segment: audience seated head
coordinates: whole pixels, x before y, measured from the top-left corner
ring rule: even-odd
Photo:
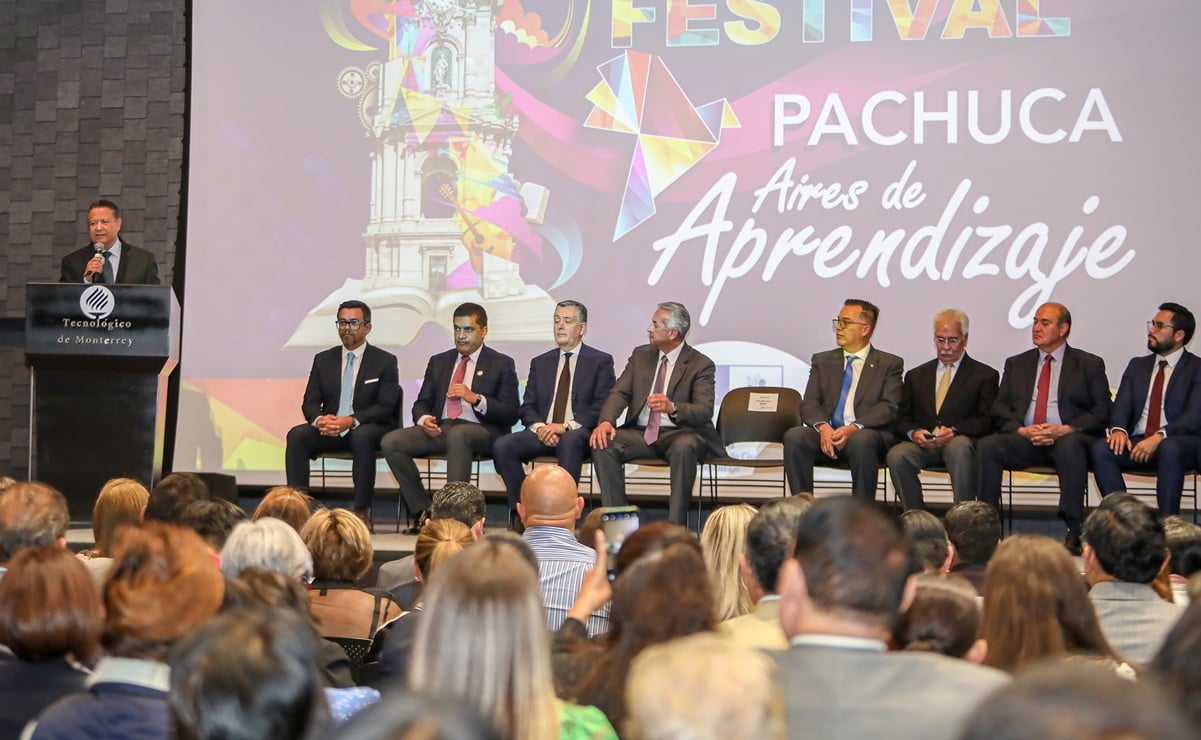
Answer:
[[[975,588],[965,579],[952,575],[921,574],[915,580],[916,585],[913,601],[903,614],[893,631],[892,646],[898,650],[936,653],[981,664],[986,654],[987,643],[978,637],[980,621],[980,608]]]
[[[205,543],[192,530],[150,520],[135,526],[124,527],[117,532],[114,547],[114,560],[104,587],[105,622],[101,644],[111,656],[163,661],[171,645],[199,625],[208,621],[220,608],[224,593],[224,581]]]
[[[1031,738],[1053,738],[1057,740],[1183,740],[1196,737],[1196,733],[1170,703],[1161,690],[1150,682],[1129,680],[1099,666],[1085,662],[1070,661],[1041,665],[1021,672],[1015,681],[988,698],[969,719],[960,740],[1027,740]]]
[[[105,483],[99,493],[93,508],[92,521],[94,541],[93,554],[103,557],[110,557],[114,532],[120,526],[136,524],[141,520],[142,513],[148,502],[149,492],[139,481],[129,478],[114,478]]]
[[[513,548],[536,572],[539,567],[538,558],[530,545],[522,536],[510,531],[498,531],[487,534],[483,539]]]
[[[163,477],[151,491],[143,519],[178,524],[178,517],[184,507],[193,500],[210,499],[209,489],[201,477],[193,473],[173,473]]]
[[[947,533],[943,524],[932,514],[922,509],[912,509],[902,513],[900,520],[901,527],[913,551],[913,555],[925,573],[938,574],[946,571],[951,555]]]
[[[987,564],[995,552],[1002,536],[1000,519],[996,509],[989,504],[982,501],[971,500],[959,502],[952,506],[945,516],[944,522],[947,538],[955,550],[954,562],[958,563],[977,564]]]
[[[599,507],[592,509],[584,518],[579,521],[576,531],[576,538],[579,543],[591,548],[595,548],[595,542],[596,532],[601,529],[603,509]]]
[[[369,707],[351,717],[349,721],[338,727],[338,740],[501,740],[500,736],[477,710],[460,702],[416,693],[389,693],[386,700]]]
[[[550,526],[573,530],[582,512],[584,501],[579,495],[576,483],[567,471],[556,465],[542,465],[535,468],[526,478],[521,488],[521,499],[517,505],[517,513],[526,527],[539,526]]]
[[[1085,572],[1090,584],[1111,579],[1136,583],[1149,584],[1156,578],[1168,558],[1166,537],[1159,513],[1130,494],[1116,493],[1104,497],[1100,505],[1088,515],[1083,528]]]
[[[740,645],[721,635],[704,632],[679,638],[645,649],[632,661],[625,693],[627,716],[623,737],[639,740],[665,740],[683,738],[756,738],[782,740],[786,737],[786,710],[775,663],[761,651]]]
[[[990,562],[985,577],[980,635],[987,643],[988,653],[984,664],[1012,672],[1041,660],[1080,656],[1121,661],[1104,636],[1075,561],[1061,544],[1045,536],[1018,534],[1005,539]]]
[[[548,637],[537,572],[514,547],[488,536],[438,567],[429,582],[424,600],[426,617],[419,623],[410,664],[409,685],[416,690],[447,700],[458,701],[480,710],[502,738],[558,738],[558,713],[552,680]]]
[[[0,643],[9,648],[20,661],[38,662],[67,658],[81,665],[91,666],[98,654],[104,611],[99,592],[84,564],[69,551],[56,545],[22,548],[9,562],[8,571],[0,581]]]
[[[423,526],[418,535],[414,549],[414,566],[416,579],[423,583],[428,583],[433,571],[451,557],[473,543],[475,539],[470,529],[455,519],[432,519]]]
[[[313,510],[314,499],[306,493],[296,488],[288,486],[276,486],[267,491],[257,507],[252,518],[256,521],[265,517],[272,517],[284,521],[298,532],[311,515]]]
[[[817,501],[799,521],[792,558],[782,566],[779,585],[781,626],[789,638],[817,628],[886,640],[912,594],[910,576],[915,569],[908,543],[895,520],[887,516],[874,504],[854,497],[837,497]]]
[[[784,562],[790,557],[795,534],[801,518],[814,502],[812,497],[792,496],[771,500],[763,504],[748,525],[744,555],[740,560],[741,569],[756,603],[763,595],[776,593],[779,571]]]
[[[240,522],[234,527],[221,551],[221,569],[226,578],[233,578],[247,568],[263,568],[278,572],[297,582],[310,580],[313,575],[313,556],[298,533],[285,521],[270,516],[258,520]]]
[[[703,559],[699,543],[694,535],[684,527],[663,520],[643,524],[635,531],[626,537],[615,559],[614,572],[618,577],[631,565],[646,554],[659,551],[671,544],[678,542],[688,542]]]
[[[294,738],[298,740],[321,737],[328,715],[321,674],[317,665],[317,646],[310,625],[289,609],[259,608],[222,613],[181,641],[171,653],[170,717],[175,739],[184,740],[271,740],[275,738]]]
[[[299,534],[313,556],[313,571],[315,579],[355,582],[370,569],[374,554],[370,534],[365,524],[353,513],[344,509],[321,509],[314,513]]]
[[[0,492],[14,485],[19,481],[11,477],[7,476],[0,476]]]
[[[1201,652],[1201,599],[1194,599],[1184,611],[1180,619],[1166,637],[1162,646],[1149,665],[1150,671],[1158,680],[1171,700],[1184,712],[1197,728],[1201,728],[1201,661],[1197,660]]]
[[[706,521],[700,539],[703,556],[715,589],[717,615],[720,622],[750,612],[754,605],[748,587],[739,569],[739,558],[744,553],[748,525],[757,512],[753,506],[744,503],[720,507],[713,511]]]
[[[1165,536],[1170,555],[1169,567],[1172,574],[1186,578],[1201,570],[1201,526],[1188,521],[1177,515],[1164,518]]]
[[[20,549],[56,544],[61,547],[66,546],[66,535],[70,518],[65,497],[53,487],[37,482],[23,482],[15,484],[0,492],[0,563],[7,563]]]
[[[430,519],[454,519],[463,523],[473,531],[477,539],[483,535],[483,529],[486,516],[486,500],[482,491],[473,484],[463,481],[455,481],[448,483],[432,496],[429,514]]]
[[[247,519],[246,512],[238,505],[223,499],[201,499],[188,502],[179,511],[178,524],[193,530],[210,546],[215,553],[219,553],[223,547],[229,534],[235,525]]]

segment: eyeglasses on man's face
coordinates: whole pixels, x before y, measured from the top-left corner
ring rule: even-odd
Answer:
[[[1175,328],[1173,324],[1151,320],[1146,323],[1148,331],[1159,331],[1168,328]]]
[[[841,328],[845,328],[851,325],[859,325],[866,326],[867,322],[854,321],[850,319],[840,317],[832,319],[832,324],[835,329]]]
[[[344,319],[338,319],[334,322],[339,329],[350,328],[356,331],[367,323],[356,318],[348,320]]]
[[[952,336],[937,336],[933,337],[936,344],[944,344],[951,347],[958,346],[962,341],[962,337]]]

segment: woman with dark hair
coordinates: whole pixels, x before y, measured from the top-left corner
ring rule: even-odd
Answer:
[[[986,568],[980,636],[986,641],[988,654],[983,664],[1011,672],[1036,662],[1054,658],[1088,660],[1107,666],[1122,675],[1134,677],[1134,670],[1109,644],[1101,629],[1086,588],[1075,562],[1062,545],[1047,537],[1032,535],[1014,535],[1002,541]]]
[[[84,669],[92,665],[99,651],[99,640],[103,622],[103,608],[100,595],[86,569],[69,551],[54,545],[20,550],[8,564],[8,571],[0,582],[0,642],[12,652],[14,659],[0,662],[0,738],[17,737],[23,727],[45,708],[64,696],[82,691],[87,674]]]
[[[975,589],[970,582],[960,576],[920,574],[915,579],[916,585],[914,598],[909,608],[905,610],[893,630],[892,644],[895,650],[930,652],[963,659],[980,664],[987,653],[987,646],[984,640],[978,638],[980,619],[980,609]]]
[[[205,543],[195,532],[159,522],[148,521],[118,530],[114,547],[114,561],[104,588],[105,620],[100,642],[107,655],[99,661],[86,693],[70,696],[50,706],[39,716],[32,738],[88,737],[92,740],[121,740],[168,737],[167,696],[170,672],[165,660],[173,644],[207,621],[221,608],[225,585]]]

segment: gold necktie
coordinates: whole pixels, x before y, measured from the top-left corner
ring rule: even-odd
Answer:
[[[947,394],[951,380],[952,365],[948,364],[944,364],[944,370],[936,390],[935,405],[936,414],[940,412],[943,403]]]

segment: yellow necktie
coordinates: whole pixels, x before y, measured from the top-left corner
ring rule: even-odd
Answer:
[[[944,364],[944,370],[936,390],[935,405],[936,414],[940,412],[943,403],[947,394],[951,380],[952,365],[948,364]]]

